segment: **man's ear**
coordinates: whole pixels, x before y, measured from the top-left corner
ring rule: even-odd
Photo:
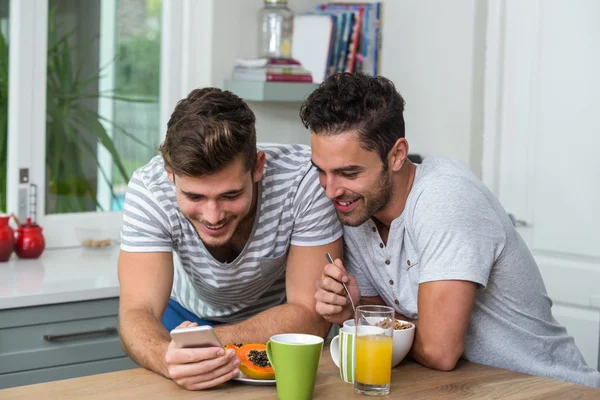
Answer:
[[[172,172],[171,168],[167,167],[165,167],[165,169],[167,173],[168,178],[171,183],[175,184],[175,177],[173,172]]]
[[[392,171],[399,171],[402,167],[406,159],[407,159],[409,146],[407,140],[404,138],[399,138],[395,143],[388,156],[390,164]]]
[[[261,180],[263,176],[264,172],[264,167],[266,159],[266,155],[263,151],[259,151],[258,153],[257,151],[257,158],[253,174],[254,180],[253,178],[254,182],[255,183]]]

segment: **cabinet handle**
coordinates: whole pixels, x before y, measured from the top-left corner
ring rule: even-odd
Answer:
[[[117,328],[113,327],[108,327],[106,328],[88,331],[77,332],[55,335],[43,335],[44,341],[53,342],[74,339],[78,339],[90,337],[101,336],[107,336],[118,333]]]

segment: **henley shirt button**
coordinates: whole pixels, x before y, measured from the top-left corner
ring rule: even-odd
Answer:
[[[376,227],[372,227],[372,231],[375,232],[377,231]]]
[[[387,265],[390,265],[390,260],[389,259],[385,261],[386,266]]]
[[[389,284],[392,285],[394,284],[393,280],[389,280]]]
[[[411,261],[409,260],[407,260],[407,264],[410,268],[411,264]]]
[[[398,299],[394,300],[394,303],[397,305],[399,305],[399,301],[397,300]]]
[[[383,243],[381,243],[379,244],[380,248],[383,248],[384,247]]]

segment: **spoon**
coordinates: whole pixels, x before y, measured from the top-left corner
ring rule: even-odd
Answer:
[[[356,314],[356,309],[353,301],[348,289],[346,285],[343,281],[341,281],[342,285],[343,285],[346,292],[348,298],[349,298],[354,314],[355,316]],[[334,264],[334,262],[330,254],[327,251],[326,256],[326,257],[329,263]]]

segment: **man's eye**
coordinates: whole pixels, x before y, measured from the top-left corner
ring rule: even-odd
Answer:
[[[345,178],[352,179],[352,178],[356,178],[358,176],[358,172],[353,172],[355,173],[344,173],[341,175]]]
[[[188,195],[186,196],[189,200],[193,201],[197,201],[200,200],[201,196],[192,195]]]
[[[230,195],[226,196],[224,196],[222,197],[226,200],[234,200],[238,198],[240,196],[238,195]]]

